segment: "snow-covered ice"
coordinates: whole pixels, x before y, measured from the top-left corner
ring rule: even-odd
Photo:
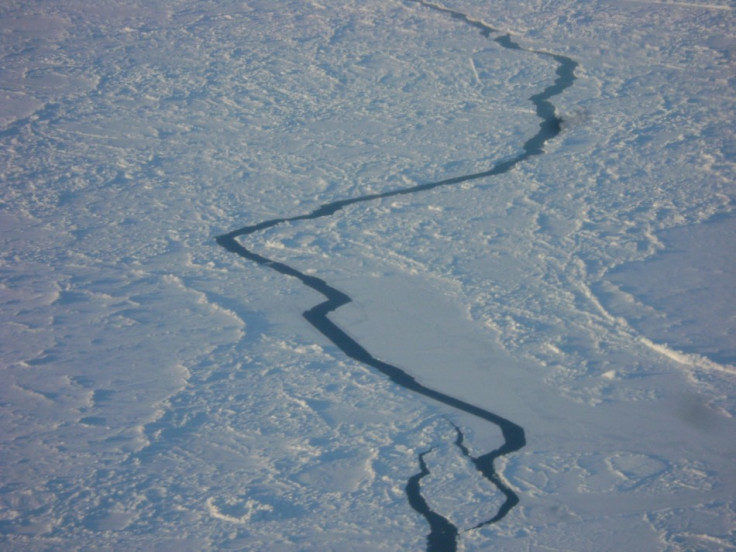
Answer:
[[[730,550],[736,548],[736,454],[733,261],[735,156],[734,7],[726,2],[449,0],[431,5],[394,0],[200,2],[177,0],[158,5],[35,0],[0,6],[0,371],[0,542],[6,550],[425,550],[429,527],[407,500],[405,485],[418,471],[421,452],[430,473],[419,481],[426,504],[459,528],[459,550]],[[498,523],[471,529],[498,509],[504,498],[453,444],[459,427],[470,454],[480,455],[502,444],[500,432],[486,423],[405,390],[343,353],[301,318],[321,297],[295,280],[224,251],[214,238],[252,223],[301,215],[328,203],[478,173],[515,156],[540,125],[531,97],[553,84],[557,67],[548,53],[576,61],[575,84],[551,100],[564,128],[544,149],[504,173],[436,189],[348,205],[328,218],[287,222],[242,238],[253,251],[326,281],[354,299],[329,316],[376,357],[400,367],[423,384],[508,418],[526,430],[526,447],[496,460],[496,470],[521,501]],[[507,34],[522,48],[509,50],[485,36],[472,20]]]

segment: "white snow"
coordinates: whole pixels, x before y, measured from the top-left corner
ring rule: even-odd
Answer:
[[[499,414],[526,428],[527,447],[498,461],[496,469],[522,500],[500,523],[460,533],[460,550],[728,550],[736,547],[734,306],[733,184],[736,179],[733,7],[724,2],[448,0],[440,5],[510,34],[525,50],[506,50],[463,21],[414,2],[391,0],[200,2],[173,0],[159,6],[124,0],[112,5],[36,0],[0,6],[0,501],[0,546],[5,550],[424,550],[428,526],[407,502],[404,485],[419,470],[418,454],[431,449],[422,494],[435,510],[465,530],[493,514],[502,498],[452,445],[456,423],[473,455],[501,445],[498,429],[410,393],[344,355],[304,321],[300,314],[322,299],[297,281],[223,251],[213,237],[259,221],[309,213],[321,204],[487,170],[497,161],[515,156],[540,123],[528,98],[553,82],[556,66],[539,51],[568,56],[578,62],[575,85],[552,99],[564,130],[536,156],[505,174],[421,193],[350,205],[327,218],[284,223],[244,239],[253,250],[323,279],[355,299],[330,317],[378,358],[402,367],[419,381]]]

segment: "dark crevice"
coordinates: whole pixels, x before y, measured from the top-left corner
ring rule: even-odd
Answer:
[[[456,425],[457,437],[456,444],[485,478],[498,488],[506,498],[495,516],[475,526],[480,527],[499,521],[519,502],[519,498],[509,486],[501,480],[494,467],[494,459],[521,449],[526,442],[523,428],[507,419],[482,408],[423,385],[402,369],[374,357],[366,349],[330,320],[328,314],[350,302],[350,297],[319,278],[305,274],[291,266],[260,255],[243,246],[237,238],[253,234],[283,223],[327,217],[350,205],[397,196],[413,194],[504,174],[523,161],[543,153],[545,144],[561,132],[561,121],[549,99],[561,93],[574,83],[577,63],[570,58],[546,52],[524,49],[507,34],[501,34],[492,40],[504,48],[526,52],[553,60],[557,65],[555,81],[539,93],[529,98],[541,120],[538,131],[522,145],[522,151],[513,157],[497,162],[485,171],[463,175],[401,189],[335,201],[322,205],[310,213],[269,220],[241,228],[217,237],[216,242],[226,250],[284,275],[298,279],[306,286],[321,294],[326,300],[303,313],[304,318],[347,356],[375,369],[403,388],[484,420],[500,428],[504,442],[499,448],[477,457],[472,457],[463,442],[463,434]],[[430,509],[419,492],[419,480],[428,473],[423,457],[424,453],[419,456],[421,472],[410,479],[406,487],[410,505],[428,521],[432,530],[428,542],[428,550],[455,550],[457,530],[450,522]],[[488,38],[501,32],[460,12],[419,0],[409,0],[431,9],[446,13],[479,30],[483,36]]]
[[[493,462],[499,456],[506,453],[498,449],[477,457],[471,455],[468,448],[464,444],[464,435],[457,425],[452,424],[456,431],[456,439],[455,444],[461,451],[464,455],[472,461],[476,468],[485,478],[493,483],[504,495],[506,499],[498,511],[495,516],[474,526],[473,530],[496,522],[503,518],[519,501],[518,497],[508,485],[503,481],[495,470]]]
[[[456,552],[458,529],[448,520],[431,509],[421,494],[420,483],[421,479],[430,474],[423,457],[432,450],[420,453],[419,458],[420,472],[410,477],[405,488],[409,503],[413,509],[425,517],[430,526],[430,533],[427,537],[427,552]]]

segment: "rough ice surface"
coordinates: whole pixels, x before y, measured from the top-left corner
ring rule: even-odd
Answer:
[[[509,34],[524,50],[506,50],[460,19],[416,2],[354,0],[142,3],[6,1],[0,9],[0,371],[0,541],[4,550],[425,550],[427,522],[409,506],[404,489],[422,451],[430,474],[420,482],[426,503],[459,528],[460,550],[730,550],[736,548],[736,402],[733,197],[735,177],[734,8],[727,2],[448,0],[441,5]],[[502,415],[526,428],[527,446],[499,461],[496,468],[521,501],[500,523],[471,529],[503,500],[451,444],[458,425],[472,454],[500,446],[500,437],[478,421],[412,394],[345,356],[306,323],[300,314],[320,299],[298,282],[226,253],[213,237],[248,224],[306,213],[325,203],[479,172],[516,155],[540,123],[529,98],[555,80],[555,65],[530,51],[562,54],[578,62],[575,85],[553,100],[564,130],[537,155],[504,174],[417,194],[350,205],[329,218],[278,225],[248,239],[253,250],[329,281],[354,299],[332,316],[375,356],[404,368],[422,383]]]

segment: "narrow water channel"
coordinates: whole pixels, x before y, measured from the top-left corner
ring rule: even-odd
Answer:
[[[291,266],[260,255],[242,243],[238,238],[249,236],[283,223],[326,218],[349,205],[397,196],[414,194],[504,174],[531,157],[544,153],[545,143],[560,133],[562,120],[556,115],[551,99],[573,85],[577,63],[568,57],[541,51],[526,49],[512,40],[511,36],[465,14],[422,0],[409,0],[437,13],[450,16],[504,48],[542,57],[557,65],[555,82],[529,98],[540,120],[538,131],[520,146],[520,152],[512,158],[497,162],[485,171],[463,175],[405,188],[340,200],[322,205],[310,213],[268,220],[240,228],[216,238],[216,242],[226,250],[252,262],[298,280],[306,286],[322,295],[326,299],[303,313],[305,319],[348,357],[371,367],[405,389],[486,421],[500,428],[504,442],[496,449],[475,457],[471,456],[464,442],[464,436],[460,428],[456,427],[457,438],[454,444],[470,459],[481,474],[505,496],[505,500],[494,516],[479,524],[475,528],[500,521],[520,500],[511,487],[506,484],[496,471],[494,465],[496,458],[521,449],[526,443],[524,428],[497,414],[449,395],[440,390],[427,387],[399,367],[375,357],[329,318],[328,314],[351,302],[351,297],[319,278],[304,273]],[[405,488],[410,506],[425,518],[431,528],[427,540],[427,550],[433,552],[454,552],[457,547],[458,529],[450,521],[431,509],[421,494],[421,479],[429,473],[424,458],[427,450],[417,457],[420,471],[409,479]]]

